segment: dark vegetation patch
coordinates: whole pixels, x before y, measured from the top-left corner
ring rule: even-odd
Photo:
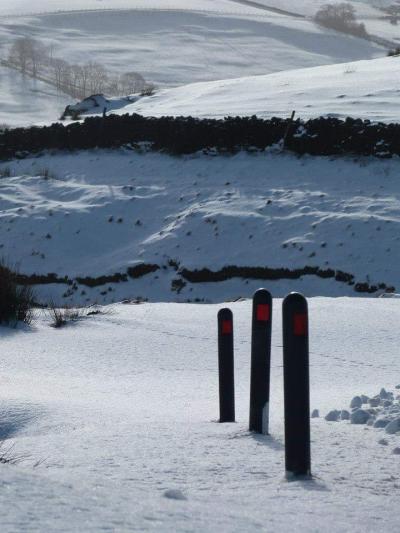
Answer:
[[[97,277],[77,277],[75,281],[80,284],[89,287],[96,287],[104,285],[108,283],[117,283],[124,282],[128,281],[127,274],[120,273],[116,273],[112,275],[108,275]]]
[[[78,277],[74,279],[67,277],[69,276],[60,277],[54,273],[25,275],[27,274],[14,273],[14,276],[17,283],[24,286],[42,285],[55,284],[65,284],[71,286],[76,286],[77,283],[91,288],[105,285],[109,283],[113,283],[128,282],[128,276],[134,279],[138,279],[146,275],[154,272],[160,269],[159,265],[141,263],[139,264],[128,268],[126,273],[118,273],[94,277],[89,276],[83,277]]]
[[[255,117],[230,117],[223,119],[200,119],[189,117],[167,117],[157,118],[126,114],[122,116],[112,115],[105,117],[89,117],[84,122],[65,125],[59,123],[42,127],[19,128],[0,131],[0,159],[20,158],[49,149],[76,150],[97,148],[139,147],[141,143],[146,143],[151,149],[177,155],[212,150],[222,153],[235,153],[241,150],[261,150],[279,143],[285,138],[285,147],[296,154],[327,155],[373,155],[381,157],[389,157],[396,154],[400,156],[400,124],[373,123],[368,120],[348,118],[344,120],[322,117],[306,121],[276,118],[266,120]]]
[[[136,265],[133,267],[129,267],[127,271],[128,274],[130,278],[137,279],[143,277],[160,269],[159,265],[153,264],[138,264],[140,265]]]
[[[35,302],[32,287],[21,284],[18,279],[19,276],[15,268],[11,267],[2,260],[0,263],[0,324],[15,325],[19,322],[23,322],[27,324],[31,323],[33,319],[34,308]]]
[[[357,282],[353,274],[329,268],[325,269],[315,266],[308,266],[293,269],[285,268],[254,267],[238,266],[228,266],[216,271],[211,270],[207,268],[190,270],[180,266],[177,260],[169,260],[168,264],[161,267],[159,265],[142,263],[127,269],[126,273],[118,273],[95,277],[78,277],[74,279],[66,277],[59,278],[53,273],[46,275],[32,275],[12,274],[14,283],[18,282],[21,289],[30,291],[30,286],[43,284],[64,283],[70,287],[69,292],[64,296],[71,296],[78,288],[78,284],[93,288],[103,286],[110,283],[128,282],[129,278],[138,279],[162,269],[165,270],[172,269],[177,277],[171,281],[171,290],[179,294],[189,282],[195,284],[202,283],[221,282],[236,278],[248,280],[261,280],[278,281],[284,279],[298,279],[304,276],[314,276],[324,279],[331,279],[352,286],[355,292],[372,294],[380,291],[389,292],[395,292],[395,288],[384,283],[372,284],[368,282]]]
[[[329,269],[322,269],[318,267],[311,266],[295,269],[279,268],[257,267],[247,267],[227,266],[217,271],[213,271],[206,268],[192,271],[184,268],[180,271],[180,275],[187,281],[191,283],[199,283],[220,282],[229,280],[234,278],[275,281],[285,279],[298,279],[303,276],[313,275],[325,279],[334,279],[339,282],[343,282],[354,287],[355,292],[366,293],[374,293],[380,290],[387,292],[395,292],[395,287],[389,286],[384,283],[380,283],[376,285],[372,285],[366,282],[362,283],[356,283],[354,275],[337,270]]]
[[[16,276],[17,283],[27,286],[32,285],[60,284],[65,284],[72,285],[73,281],[66,276],[62,277],[58,277],[56,273],[40,274],[33,274],[29,275],[17,273]]]

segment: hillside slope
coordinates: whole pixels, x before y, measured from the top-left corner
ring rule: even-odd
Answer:
[[[399,160],[386,161],[363,158],[359,160],[285,156],[266,153],[229,156],[199,155],[178,157],[125,150],[96,151],[50,155],[0,164],[0,172],[7,168],[12,177],[1,179],[0,202],[1,217],[0,244],[2,255],[19,264],[23,273],[44,275],[49,284],[39,288],[40,299],[87,303],[118,301],[124,298],[143,297],[158,301],[206,299],[212,301],[249,295],[267,277],[276,296],[296,287],[309,295],[352,295],[375,284],[374,295],[384,291],[377,289],[381,283],[398,289],[400,253],[399,239],[400,209]],[[204,268],[217,273],[197,275],[194,271]],[[229,265],[240,269],[223,271]],[[252,271],[249,267],[261,267],[262,271]]]
[[[280,14],[227,0],[168,0],[153,0],[149,3],[142,0],[74,0],[70,2],[41,0],[33,4],[25,1],[13,2],[7,0],[0,5],[0,58],[7,58],[12,43],[20,36],[32,36],[51,48],[53,56],[64,59],[70,63],[84,64],[90,61],[98,62],[113,76],[132,71],[138,72],[161,87],[175,87],[190,83],[265,74],[320,65],[326,65],[379,57],[386,53],[386,48],[364,40],[342,35],[319,27],[310,20]],[[13,101],[12,114],[3,106],[0,110],[0,123],[27,124],[57,120],[64,108],[62,95],[59,104],[51,95],[55,90],[48,88],[49,97],[42,105],[30,98],[29,84],[13,74],[1,78],[13,80],[0,88],[3,101]],[[18,99],[9,98],[13,91],[22,96]],[[42,107],[55,111],[43,114]]]
[[[154,96],[142,98],[131,104],[125,99],[111,99],[107,105],[109,112],[117,114],[136,113],[147,116],[188,116],[222,118],[228,116],[249,116],[256,115],[261,118],[280,117],[288,117],[294,109],[298,117],[305,119],[327,116],[343,118],[348,116],[388,123],[400,121],[398,72],[400,65],[400,57],[389,57],[379,59],[288,71],[262,76],[248,77],[193,84],[171,89],[159,90]],[[87,114],[103,113],[104,106],[88,108]]]
[[[385,54],[385,49],[367,41],[337,34],[331,31],[317,27],[313,22],[250,8],[231,2],[220,0],[203,4],[199,2],[180,3],[156,1],[143,8],[143,2],[133,2],[134,9],[86,11],[28,17],[4,18],[0,27],[1,44],[0,53],[6,57],[11,42],[19,35],[40,36],[47,44],[52,45],[54,55],[73,63],[84,63],[88,61],[98,61],[108,70],[120,73],[135,70],[159,85],[177,86],[186,83],[268,73],[298,68],[378,57]]]

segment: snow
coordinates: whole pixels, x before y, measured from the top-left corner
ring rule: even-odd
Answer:
[[[140,279],[106,284],[96,288],[82,287],[62,298],[68,287],[62,284],[43,286],[38,289],[42,301],[106,303],[126,298],[143,297],[158,301],[206,299],[212,301],[247,296],[261,281],[237,278],[215,283],[189,283],[179,292],[173,289],[173,280],[180,279],[173,262],[192,270],[206,267],[215,271],[228,265],[294,269],[309,266],[339,270],[355,275],[355,282],[399,286],[400,159],[296,157],[272,152],[219,156],[200,154],[178,157],[126,149],[116,150],[49,154],[0,164],[0,173],[11,172],[11,177],[1,178],[0,201],[0,248],[2,255],[19,264],[22,272],[29,274],[57,273],[59,277],[94,277],[126,272],[127,268],[143,263],[160,265],[161,269]],[[355,295],[353,286],[330,279],[304,276],[297,280],[285,280],[270,282],[276,294],[281,296],[296,287],[307,295]]]
[[[321,116],[331,116],[341,118],[349,116],[383,122],[395,122],[400,120],[399,93],[399,76],[400,57],[387,57],[384,58],[281,72],[263,76],[245,77],[234,79],[193,84],[171,89],[159,90],[156,95],[141,100],[131,105],[121,107],[120,113],[137,113],[150,116],[179,115],[222,118],[228,116],[255,115],[266,118],[274,116],[285,117],[290,116],[292,110],[296,110],[298,117],[305,119]]]
[[[31,531],[108,531],[240,532],[267,531],[334,532],[398,531],[398,525],[400,430],[398,387],[400,367],[398,351],[399,298],[356,298],[352,285],[310,276],[270,282],[237,278],[218,283],[189,283],[176,290],[180,267],[217,270],[228,265],[299,269],[309,265],[352,273],[356,282],[392,284],[399,291],[400,159],[298,157],[271,151],[222,156],[211,153],[179,157],[150,152],[143,146],[110,151],[56,152],[0,163],[0,253],[27,274],[91,277],[122,273],[141,263],[156,263],[161,269],[141,278],[90,288],[84,285],[49,284],[35,287],[38,301],[66,304],[120,303],[98,308],[99,313],[53,329],[49,311],[39,310],[32,326],[0,327],[0,448],[2,532]],[[203,80],[207,81],[165,90],[126,106],[126,100],[96,98],[111,111],[220,117],[230,115],[288,116],[294,108],[301,117],[350,115],[388,122],[399,119],[397,58],[373,59],[385,51],[372,43],[322,30],[309,21],[227,0],[39,0],[1,0],[1,56],[17,34],[40,36],[69,62],[95,60],[116,71],[137,70],[164,87]],[[309,297],[312,458],[313,480],[288,482],[284,478],[284,444],[281,297],[295,289]],[[252,302],[247,299],[262,284],[274,295],[269,436],[248,433],[249,363]],[[18,125],[54,121],[70,100],[47,86],[0,67],[0,124]],[[236,424],[218,424],[217,310],[228,305],[234,312],[235,340]],[[308,17],[321,0],[257,0],[268,7],[295,9]],[[369,5],[356,3],[375,33],[394,39]],[[353,413],[344,409],[355,396],[362,402]],[[177,303],[199,300],[209,304]],[[17,464],[3,464],[7,456]]]
[[[74,12],[59,14],[4,18],[0,27],[1,42],[0,53],[5,57],[11,42],[19,35],[30,35],[41,39],[53,47],[54,55],[73,63],[84,63],[88,61],[98,61],[108,70],[119,73],[134,70],[161,86],[176,86],[188,83],[270,73],[290,69],[379,57],[386,53],[386,49],[373,43],[320,28],[311,21],[285,16],[250,8],[233,2],[190,2],[166,3],[159,0],[144,8],[142,3],[133,3],[134,8],[127,11],[114,10],[110,11]]]
[[[0,5],[0,58],[7,58],[10,46],[17,37],[30,36],[39,39],[52,49],[53,55],[72,63],[83,64],[95,60],[115,75],[135,70],[160,87],[181,87],[173,97],[182,96],[183,111],[186,106],[186,84],[268,74],[291,70],[376,58],[386,54],[386,47],[318,27],[312,20],[284,15],[228,0],[168,0],[154,0],[150,2],[141,0],[71,0],[39,0],[33,4],[22,0],[14,2],[7,0]],[[31,96],[31,82],[13,72],[2,75],[0,98],[9,105],[0,108],[0,121],[15,125],[40,124],[57,120],[65,106],[63,95],[57,95],[54,88],[40,86],[40,93],[46,93],[41,102]],[[311,101],[300,95],[301,106],[313,105]],[[226,113],[223,100],[219,104],[218,113]],[[228,102],[227,112],[238,107]],[[260,103],[260,95],[255,94],[256,102]],[[385,104],[378,100],[377,105],[384,108]],[[201,107],[197,106],[194,112],[200,113]],[[282,107],[278,96],[278,110]]]
[[[50,13],[94,10],[98,11],[109,10],[144,9],[187,10],[236,12],[240,13],[247,12],[257,13],[257,9],[246,7],[246,9],[230,0],[67,0],[36,0],[34,5],[28,0],[2,0],[2,4],[0,13],[8,16],[15,15]]]
[[[6,125],[14,127],[19,126],[27,126],[40,123],[50,123],[57,120],[60,116],[62,111],[70,101],[70,97],[58,92],[52,87],[45,83],[25,77],[21,74],[13,70],[0,66],[0,126]]]
[[[37,531],[184,531],[221,532],[271,530],[357,532],[398,529],[398,517],[393,511],[399,497],[398,456],[392,450],[399,446],[399,437],[375,428],[315,419],[311,420],[313,481],[285,482],[284,473],[281,320],[281,302],[275,299],[272,347],[270,437],[248,434],[249,355],[251,301],[231,304],[235,319],[236,424],[218,424],[218,390],[216,342],[216,316],[220,305],[149,304],[112,306],[109,314],[95,316],[60,330],[51,329],[48,317],[41,317],[31,329],[0,329],[2,354],[1,389],[2,429],[6,448],[13,444],[12,454],[29,456],[18,465],[2,465],[2,529],[5,533],[24,530]],[[380,385],[392,391],[399,368],[397,329],[400,313],[399,300],[312,298],[310,302],[311,405],[326,412],[332,404],[345,403],[360,390],[373,394]],[[384,434],[387,445],[378,444]]]
[[[400,31],[398,25],[393,25],[387,20],[382,19],[388,15],[382,9],[396,3],[395,0],[359,1],[353,1],[345,2],[352,5],[355,9],[357,21],[365,24],[367,32],[374,36],[394,42],[399,42],[400,36]],[[291,0],[257,0],[258,4],[279,8],[308,17],[313,17],[320,8],[328,3],[341,3],[339,2],[328,2],[325,0],[297,0],[295,3]]]

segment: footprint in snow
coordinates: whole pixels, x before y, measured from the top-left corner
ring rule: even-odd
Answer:
[[[183,501],[187,500],[186,496],[179,490],[177,489],[170,489],[166,491],[165,491],[163,495],[166,498],[174,500],[178,500]]]

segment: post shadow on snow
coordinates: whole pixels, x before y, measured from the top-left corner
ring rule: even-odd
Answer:
[[[326,486],[318,477],[312,476],[291,476],[289,477],[285,477],[285,481],[291,484],[296,484],[303,489],[308,491],[312,491],[331,492],[331,489]]]
[[[249,438],[255,441],[259,444],[267,447],[273,450],[280,451],[284,451],[284,447],[283,443],[271,435],[264,435],[246,430],[245,431],[241,431],[234,433],[229,436],[230,439]]]
[[[271,435],[263,435],[258,433],[250,432],[249,434],[253,440],[262,445],[266,446],[271,449],[273,450],[280,451],[284,451],[284,444],[280,441],[275,438]]]
[[[6,440],[13,437],[19,433],[25,428],[42,416],[43,409],[38,406],[30,404],[15,404],[4,401],[0,403],[0,440]]]

